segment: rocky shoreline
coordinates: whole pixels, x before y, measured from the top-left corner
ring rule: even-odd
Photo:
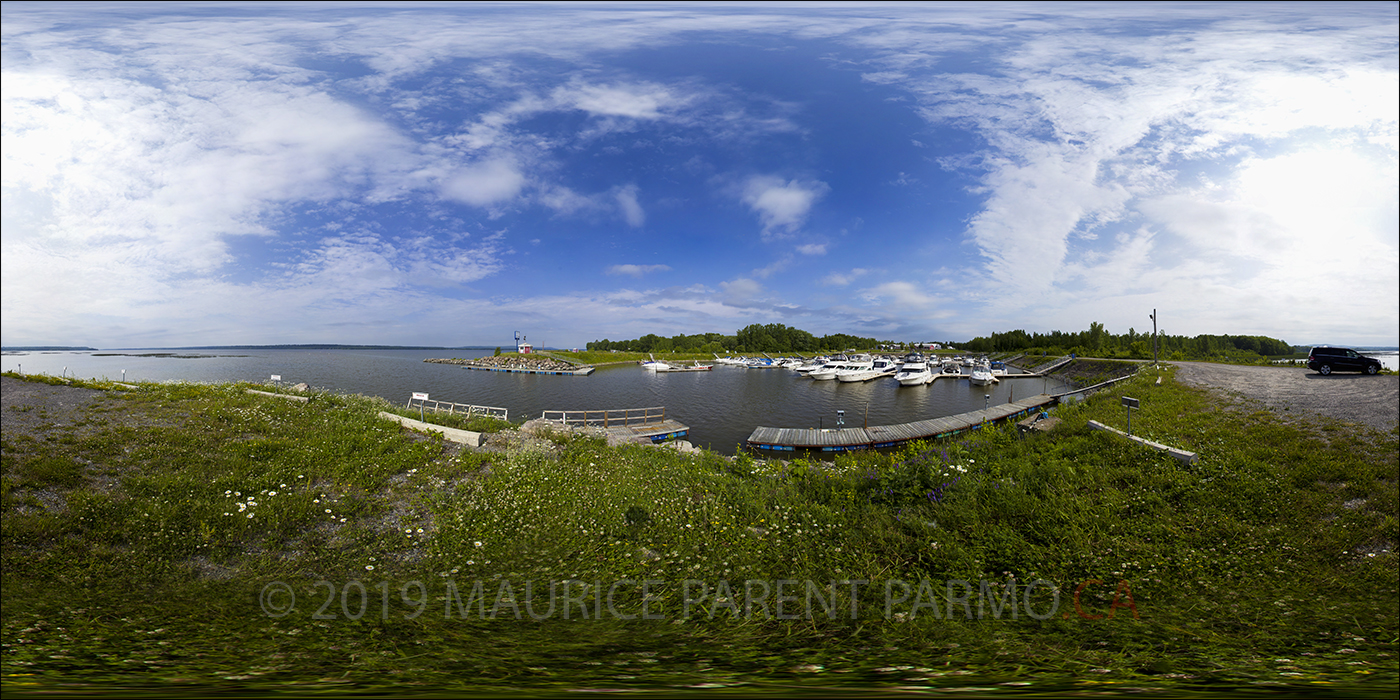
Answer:
[[[451,358],[425,359],[424,362],[479,367],[494,369],[526,370],[548,372],[571,371],[584,369],[584,366],[542,355],[511,355],[491,356],[473,359]]]

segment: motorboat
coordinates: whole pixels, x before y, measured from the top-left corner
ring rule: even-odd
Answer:
[[[881,377],[894,375],[897,371],[898,367],[894,360],[886,358],[877,358],[848,363],[847,367],[837,371],[836,380],[844,382],[860,382],[867,381]]]
[[[823,367],[829,360],[829,358],[819,356],[807,361],[794,369],[797,373],[805,376]]]
[[[991,370],[990,365],[984,362],[976,365],[973,369],[971,377],[971,384],[980,386],[992,384],[997,381]]]
[[[815,380],[831,380],[835,378],[836,374],[843,365],[849,361],[846,356],[838,354],[830,358],[820,367],[807,373],[808,377]]]
[[[649,360],[640,362],[640,365],[645,369],[652,371],[672,368],[672,365],[664,362],[655,360],[654,356],[649,354]]]
[[[655,371],[660,372],[685,372],[710,371],[714,368],[712,364],[703,364],[696,360],[692,365],[671,365],[656,368]]]
[[[932,382],[934,375],[923,356],[917,353],[912,353],[905,356],[899,371],[893,376],[901,386],[913,386],[925,384]]]

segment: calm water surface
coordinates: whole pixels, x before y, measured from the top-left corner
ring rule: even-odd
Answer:
[[[665,406],[668,416],[690,426],[690,442],[730,455],[759,426],[798,428],[835,427],[836,410],[844,410],[846,427],[902,423],[983,409],[986,405],[1069,388],[1054,379],[1007,379],[991,387],[972,386],[967,379],[944,379],[921,387],[901,387],[889,377],[866,383],[817,382],[782,369],[751,370],[717,365],[711,372],[652,373],[634,364],[603,366],[589,376],[534,375],[468,370],[457,366],[425,363],[426,358],[486,356],[492,350],[394,349],[203,349],[195,351],[145,350],[5,353],[2,369],[91,378],[125,379],[132,381],[187,380],[201,382],[266,381],[275,373],[287,384],[302,383],[336,392],[377,396],[404,405],[412,392],[428,392],[431,399],[508,408],[512,419],[538,417],[544,410],[592,410]]]

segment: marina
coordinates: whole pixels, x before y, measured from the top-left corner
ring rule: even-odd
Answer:
[[[904,424],[970,412],[1043,393],[1056,394],[1072,388],[1055,377],[1005,377],[996,385],[972,386],[964,374],[939,375],[933,383],[903,387],[891,376],[868,382],[813,381],[793,370],[745,371],[744,367],[714,361],[713,371],[664,373],[645,370],[634,362],[598,364],[587,378],[519,372],[460,371],[462,366],[492,363],[493,348],[339,348],[333,349],[203,348],[173,356],[166,350],[159,356],[143,350],[43,351],[5,354],[6,369],[33,373],[146,381],[251,382],[289,385],[305,383],[315,390],[378,396],[401,407],[413,392],[443,401],[443,413],[471,412],[471,406],[508,408],[510,418],[538,418],[544,410],[666,406],[666,418],[678,425],[654,425],[644,431],[648,436],[680,434],[693,445],[731,456],[744,449],[756,426],[834,427],[838,410],[857,417],[853,424],[879,426]],[[534,353],[536,362],[547,359],[543,353]]]

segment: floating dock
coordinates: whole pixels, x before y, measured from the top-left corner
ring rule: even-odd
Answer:
[[[670,439],[688,436],[688,426],[666,417],[665,407],[650,407],[649,408],[570,411],[543,411],[541,418],[569,425],[584,425],[603,428],[609,433],[626,439],[645,438],[653,442],[660,442]]]
[[[1027,399],[994,406],[978,411],[908,423],[864,428],[802,429],[757,427],[746,441],[749,448],[777,451],[813,450],[829,452],[893,447],[912,441],[949,437],[966,431],[980,428],[984,424],[1022,417],[1057,402],[1051,395],[1041,394]]]
[[[594,367],[589,366],[571,370],[548,370],[482,366],[466,364],[460,365],[466,369],[513,373],[586,376],[595,371]]]

